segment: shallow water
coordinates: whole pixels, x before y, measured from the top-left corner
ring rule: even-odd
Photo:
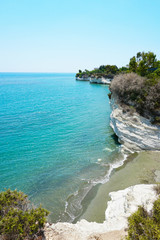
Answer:
[[[119,147],[114,138],[113,132],[109,125],[109,118],[111,111],[108,96],[109,91],[108,86],[100,85],[93,85],[86,82],[81,82],[75,81],[75,74],[31,74],[1,73],[0,76],[0,190],[6,188],[17,189],[25,192],[36,205],[40,203],[51,212],[50,217],[51,221],[73,221],[78,215],[82,213],[82,201],[91,188],[100,182],[107,181],[112,164],[120,160]]]
[[[153,184],[157,183],[156,170],[159,174],[159,180],[160,178],[160,152],[143,151],[145,152],[135,153],[129,156],[123,165],[119,168],[115,169],[110,178],[109,182],[102,185],[98,189],[95,189],[95,195],[91,201],[89,201],[89,206],[87,200],[84,202],[84,206],[85,212],[81,215],[80,219],[84,218],[89,221],[103,222],[105,219],[105,211],[107,207],[107,202],[110,200],[109,193],[115,191],[121,190],[133,185],[140,184]]]

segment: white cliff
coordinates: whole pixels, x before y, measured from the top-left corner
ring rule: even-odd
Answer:
[[[79,81],[90,81],[90,77],[85,77],[79,78],[81,77],[76,77],[76,80]]]
[[[108,84],[108,86],[111,82],[111,79],[103,78],[105,77],[97,78],[93,77],[95,78],[90,78],[90,83],[104,84]]]
[[[113,111],[112,111],[110,119],[111,119],[110,124],[118,138],[119,138],[119,142],[122,143],[125,148],[131,151],[146,150],[160,150],[160,127],[152,124],[149,120],[145,118],[140,116],[139,114],[135,112],[131,113],[126,111],[125,113],[123,109],[123,108],[118,105],[113,104]]]
[[[139,184],[141,185],[137,185],[126,188],[126,189],[115,192],[112,192],[108,195],[111,197],[111,201],[108,202],[108,206],[105,213],[106,221],[107,228],[111,230],[119,230],[125,227],[127,227],[127,221],[128,217],[138,209],[138,206],[144,206],[144,207],[148,212],[151,211],[152,207],[153,207],[153,203],[156,199],[157,198],[156,193],[153,189],[154,189],[154,185],[153,185]]]
[[[46,240],[58,239],[65,240],[81,240],[98,239],[93,237],[93,235],[109,233],[112,231],[118,231],[122,230],[127,227],[127,219],[131,214],[137,210],[139,205],[143,205],[149,212],[153,207],[153,203],[157,197],[155,192],[153,188],[155,185],[150,185],[140,184],[142,185],[137,185],[115,192],[110,193],[111,201],[108,202],[108,206],[106,210],[105,215],[106,220],[102,223],[90,222],[83,220],[80,221],[75,224],[69,223],[58,223],[46,226],[45,234]],[[119,238],[118,237],[114,238],[104,238],[106,239],[121,239],[121,234],[119,234]],[[105,239],[103,238],[97,238],[100,239]],[[124,231],[123,234],[124,236]]]
[[[84,77],[79,78],[81,77],[76,77],[76,80],[79,81],[89,81],[91,83],[102,84],[106,84],[110,85],[111,81],[111,79],[102,77],[100,78],[92,77],[88,77],[82,76]]]

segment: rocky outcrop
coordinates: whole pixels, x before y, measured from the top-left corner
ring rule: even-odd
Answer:
[[[156,193],[154,190],[154,185],[153,185],[139,184],[141,185],[137,185],[126,188],[126,189],[115,192],[112,192],[109,194],[112,200],[108,202],[108,206],[105,213],[107,228],[111,230],[119,230],[123,228],[127,227],[127,221],[128,217],[138,209],[138,206],[144,206],[144,207],[148,212],[152,210],[153,204],[157,197]]]
[[[76,77],[76,80],[79,81],[90,81],[90,77],[85,77],[79,78],[81,77]]]
[[[106,220],[103,223],[89,222],[85,220],[81,220],[75,224],[69,223],[59,223],[51,225],[47,224],[45,230],[45,234],[46,240],[53,240],[51,239],[57,240],[61,239],[62,240],[79,240],[104,239],[121,239],[121,237],[124,233],[123,229],[127,227],[127,219],[131,214],[137,210],[139,205],[143,205],[149,212],[152,209],[153,203],[156,199],[156,194],[153,188],[154,185],[149,185],[141,184],[143,185],[138,185],[130,187],[126,189],[115,192],[110,193],[111,201],[108,202],[108,206],[106,210],[105,215]],[[106,237],[110,235],[110,238]],[[116,236],[116,238],[113,237]]]
[[[90,83],[103,84],[108,84],[108,86],[111,82],[111,79],[107,78],[109,79],[103,77],[99,78],[97,78],[93,77],[93,79],[91,76],[90,81]]]
[[[113,111],[112,111],[110,119],[110,124],[118,138],[119,138],[119,142],[123,144],[124,148],[130,151],[149,150],[160,150],[160,127],[152,124],[149,120],[141,116],[137,113],[135,112],[125,111],[120,105],[112,104]]]
[[[102,77],[101,78],[91,77],[84,77],[86,76],[83,77],[79,78],[81,77],[76,77],[76,80],[79,81],[89,81],[90,83],[101,84],[106,84],[110,85],[111,81],[111,79]]]

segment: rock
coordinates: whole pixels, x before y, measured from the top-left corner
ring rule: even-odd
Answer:
[[[106,233],[100,234],[94,234],[90,236],[87,240],[123,240],[126,234],[127,233],[123,230],[117,230],[115,231],[111,231]]]
[[[102,84],[106,84],[110,85],[111,81],[111,79],[107,79],[103,77],[99,78],[90,78],[90,83]]]
[[[110,124],[118,138],[119,138],[119,142],[123,144],[124,147],[130,151],[149,150],[160,150],[160,127],[155,125],[152,125],[149,120],[141,116],[137,113],[135,112],[131,114],[130,112],[124,112],[123,108],[118,105],[112,104],[113,110],[110,117]]]
[[[108,239],[112,240],[117,239],[121,239],[122,234],[124,237],[124,230],[127,226],[127,219],[133,212],[137,210],[139,205],[144,205],[149,212],[152,209],[153,203],[156,199],[156,194],[152,187],[155,185],[148,185],[142,184],[140,185],[133,186],[126,189],[115,192],[110,193],[111,201],[108,202],[108,206],[105,213],[106,220],[103,223],[89,222],[85,220],[81,220],[75,224],[69,223],[57,223],[45,228],[45,234],[46,240],[81,240],[102,239],[100,240]]]
[[[83,78],[76,77],[76,80],[79,81],[89,81],[91,83],[102,84],[106,84],[110,85],[111,81],[112,80],[107,78],[101,77],[102,78],[90,77],[81,77]]]
[[[50,225],[49,223],[46,223],[46,224],[47,229]]]
[[[151,185],[142,184],[133,186],[130,187],[116,192],[112,192],[108,195],[111,197],[111,201],[108,202],[108,205],[105,213],[106,221],[106,225],[107,229],[114,230],[120,230],[127,227],[127,221],[128,217],[138,209],[138,206],[144,206],[145,208],[148,212],[152,209],[153,205],[153,202],[156,200],[157,196],[155,191],[154,190],[154,186],[156,185]]]
[[[160,171],[158,170],[157,170],[153,173],[155,174],[155,178],[154,178],[157,183],[160,183]]]
[[[90,78],[89,77],[85,77],[79,78],[81,77],[76,77],[76,80],[79,81],[90,81]]]

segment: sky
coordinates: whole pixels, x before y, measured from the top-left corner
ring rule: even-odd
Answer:
[[[129,63],[130,58],[140,51],[151,51],[155,53],[160,60],[160,0],[0,0],[0,72],[76,72],[80,69],[83,70],[87,69],[90,70],[101,65],[117,65],[118,67],[125,66]]]

